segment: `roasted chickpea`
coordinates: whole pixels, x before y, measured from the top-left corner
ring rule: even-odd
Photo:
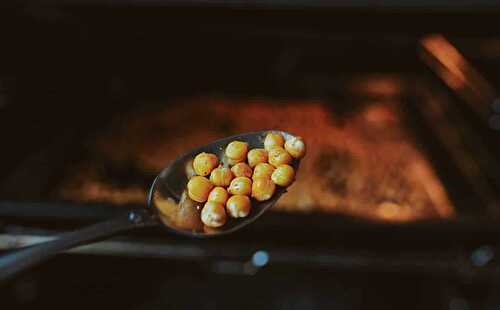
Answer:
[[[248,149],[248,145],[246,142],[236,141],[231,141],[226,148],[225,153],[228,158],[235,160],[244,160],[246,157]]]
[[[211,201],[205,202],[205,204],[201,212],[201,219],[204,224],[210,227],[219,227],[225,224],[227,217],[225,211],[224,205],[223,204]]]
[[[257,148],[249,151],[247,155],[248,163],[251,168],[255,167],[257,164],[262,163],[266,163],[268,159],[268,155],[266,149]]]
[[[251,207],[251,203],[249,197],[244,195],[234,195],[229,198],[226,204],[226,210],[229,215],[234,218],[239,218],[246,217],[250,212]]]
[[[219,187],[215,187],[210,193],[208,197],[208,201],[211,201],[223,204],[225,204],[229,197],[229,195],[225,188],[221,187],[217,186]]]
[[[273,195],[275,191],[276,186],[275,185],[271,179],[266,177],[260,177],[255,179],[254,180],[252,186],[252,197],[258,201],[264,201],[270,199]]]
[[[240,163],[244,162],[246,158],[240,159],[233,159],[226,156],[226,161],[229,166],[233,166],[239,163]]]
[[[275,168],[275,167],[270,164],[266,163],[259,163],[254,169],[252,179],[255,179],[261,177],[271,178],[271,176]]]
[[[207,178],[200,176],[196,176],[192,178],[188,182],[187,186],[188,190],[188,194],[190,198],[198,202],[203,202],[207,201],[208,197],[209,194],[213,187],[213,185]]]
[[[288,139],[285,144],[285,149],[292,157],[297,158],[295,159],[301,158],[305,155],[306,151],[306,147],[304,142],[301,137],[293,137],[289,139]]]
[[[283,147],[284,143],[284,139],[282,135],[279,133],[275,132],[271,132],[267,134],[264,141],[264,148],[268,151],[273,147],[277,146],[282,147]]]
[[[198,154],[194,159],[193,163],[193,167],[196,173],[197,174],[201,176],[206,176],[210,174],[212,170],[216,167],[218,163],[218,159],[216,155],[210,153],[206,153],[205,152]]]
[[[230,183],[233,178],[233,174],[229,168],[224,167],[220,167],[213,170],[210,175],[210,181],[216,186],[221,186],[225,187],[229,186]]]
[[[239,163],[235,165],[231,168],[231,170],[235,177],[242,177],[242,176],[250,178],[252,177],[252,169],[245,163]]]
[[[271,177],[272,181],[276,184],[281,186],[286,187],[293,183],[295,176],[295,172],[293,167],[289,165],[284,164],[279,166],[274,170],[274,171]]]
[[[203,231],[207,234],[215,234],[220,232],[220,230],[218,228],[210,227],[206,225],[203,226]]]
[[[231,181],[230,185],[228,189],[228,192],[233,195],[250,195],[252,186],[252,182],[250,178],[244,177],[237,177]]]
[[[275,146],[269,150],[268,155],[269,163],[274,166],[277,167],[282,164],[289,164],[292,160],[292,158],[285,149],[281,147]]]

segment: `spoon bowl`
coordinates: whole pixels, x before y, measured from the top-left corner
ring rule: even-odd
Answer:
[[[255,132],[240,134],[218,140],[192,150],[177,158],[156,177],[150,189],[147,200],[148,206],[168,229],[177,233],[194,237],[203,237],[223,235],[234,232],[253,222],[278,201],[281,196],[286,192],[286,188],[277,186],[275,193],[269,200],[261,202],[252,199],[252,208],[250,213],[247,217],[237,219],[229,218],[224,226],[217,228],[211,228],[203,225],[199,219],[203,204],[195,202],[186,197],[185,191],[190,175],[189,169],[195,156],[202,152],[214,154],[223,159],[225,147],[234,140],[247,142],[250,149],[263,147],[266,134],[270,132],[281,133],[286,140],[293,137],[290,133],[277,130],[265,130]],[[301,160],[294,159],[292,165],[297,172]]]

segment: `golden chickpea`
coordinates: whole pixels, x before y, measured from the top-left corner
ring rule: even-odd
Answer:
[[[274,170],[274,171],[271,177],[272,181],[276,184],[281,186],[286,187],[293,183],[295,176],[295,172],[293,167],[289,165],[284,164],[279,166]]]
[[[235,160],[244,160],[246,157],[248,149],[248,144],[244,142],[238,141],[231,141],[226,148],[225,153],[228,158]]]
[[[250,178],[252,177],[252,169],[245,163],[239,163],[235,165],[231,168],[231,170],[235,177],[242,177],[242,176]]]
[[[205,204],[201,212],[201,219],[204,224],[210,227],[219,227],[225,224],[227,219],[224,206],[223,204],[211,201],[205,202]]]
[[[267,163],[268,157],[267,151],[265,149],[257,148],[249,151],[247,155],[248,163],[251,168],[254,168],[257,164],[262,163]]]
[[[196,176],[192,178],[188,182],[187,186],[188,190],[188,194],[190,198],[198,202],[203,202],[207,201],[208,197],[209,194],[213,187],[213,185],[207,178],[200,176]]]
[[[270,164],[266,163],[259,163],[254,169],[252,179],[255,179],[261,177],[265,177],[270,179],[275,167]]]
[[[230,197],[226,204],[226,210],[229,215],[234,218],[241,218],[246,217],[250,213],[251,205],[250,199],[248,196],[240,195],[235,195]]]
[[[226,161],[229,166],[233,166],[239,163],[245,162],[245,159],[247,158],[239,159],[233,159],[226,156]]]
[[[197,174],[201,176],[206,176],[210,174],[212,170],[216,167],[218,163],[218,159],[216,155],[209,153],[202,152],[195,157],[193,163],[193,167],[196,173]]]
[[[282,147],[283,147],[284,143],[284,139],[282,135],[279,133],[275,132],[271,132],[267,134],[264,141],[264,148],[268,151],[273,147],[277,146]]]
[[[250,195],[252,186],[252,182],[250,178],[244,177],[237,177],[231,181],[230,185],[228,189],[228,192],[233,195]]]
[[[260,177],[255,179],[254,180],[252,186],[252,197],[258,201],[264,201],[270,199],[273,195],[275,191],[276,187],[276,186],[270,178],[264,177]]]
[[[225,187],[229,186],[230,183],[233,178],[233,174],[230,169],[231,168],[224,167],[220,167],[213,170],[210,175],[210,181],[216,186],[220,186]]]
[[[277,147],[275,147],[271,148],[268,153],[269,161],[270,164],[276,167],[283,164],[289,164],[292,160],[292,158],[284,148],[275,146]]]
[[[223,204],[225,204],[229,197],[229,195],[225,188],[221,187],[215,187],[210,193],[208,197],[208,201],[211,201]]]
[[[297,159],[301,158],[305,155],[306,151],[306,147],[304,142],[301,137],[294,137],[289,139],[288,139],[285,144],[285,148],[288,153],[293,157]]]

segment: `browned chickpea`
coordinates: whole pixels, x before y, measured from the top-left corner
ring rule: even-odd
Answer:
[[[201,219],[204,224],[210,227],[219,227],[225,224],[227,217],[225,211],[224,205],[223,204],[211,201],[205,202],[205,204],[201,212]]]
[[[244,142],[238,141],[231,141],[226,148],[225,153],[228,158],[235,160],[244,160],[246,157],[248,149],[248,144]]]
[[[207,234],[215,234],[220,232],[220,229],[214,227],[210,227],[206,225],[203,226],[203,231]]]
[[[244,177],[237,177],[231,181],[231,183],[228,189],[228,192],[233,195],[250,195],[252,186],[252,182],[250,178]]]
[[[292,157],[297,158],[295,159],[301,158],[305,155],[306,151],[306,147],[304,142],[301,137],[293,137],[289,139],[288,139],[285,144],[285,149]]]
[[[187,186],[188,190],[188,194],[190,198],[198,202],[203,202],[207,201],[208,197],[209,194],[213,187],[213,185],[209,180],[204,177],[200,176],[196,176],[192,178],[188,182]]]
[[[240,159],[233,159],[226,156],[226,161],[229,166],[233,166],[239,163],[244,162],[246,158]]]
[[[211,201],[223,204],[225,204],[229,197],[229,195],[225,188],[221,187],[215,187],[210,193],[208,197],[208,201]]]
[[[229,215],[234,218],[240,218],[248,216],[250,212],[251,207],[251,203],[249,198],[248,196],[240,195],[234,195],[229,198],[226,204],[226,210]]]
[[[216,167],[218,163],[218,159],[216,155],[209,153],[202,152],[195,157],[193,163],[193,167],[196,173],[197,174],[201,176],[206,176],[210,174],[212,170]]]
[[[254,169],[252,179],[255,179],[261,177],[271,178],[271,176],[275,168],[275,167],[270,164],[266,163],[259,163]]]
[[[275,146],[277,147],[275,147],[271,148],[268,153],[269,161],[270,164],[276,167],[277,167],[282,164],[289,164],[292,160],[292,158],[284,148]]]
[[[267,151],[265,149],[257,148],[249,151],[247,155],[248,163],[251,168],[254,168],[257,164],[262,163],[267,163],[268,157]]]
[[[231,170],[235,177],[242,177],[242,176],[250,178],[252,177],[252,169],[245,163],[239,163],[235,165],[231,168]]]
[[[260,177],[255,179],[254,180],[252,186],[252,197],[258,201],[264,201],[270,199],[273,195],[275,191],[276,186],[275,185],[271,179],[266,177]]]
[[[273,147],[277,146],[282,147],[283,147],[284,143],[284,139],[282,135],[279,133],[275,132],[271,132],[267,134],[264,141],[264,148],[268,151]]]
[[[293,167],[289,165],[284,164],[279,166],[274,170],[274,171],[271,177],[272,181],[276,184],[281,186],[286,187],[293,183],[295,176],[295,172]]]
[[[224,167],[220,167],[213,170],[210,175],[210,181],[216,186],[221,186],[225,187],[229,186],[230,183],[233,178],[233,174],[230,169],[231,168]]]

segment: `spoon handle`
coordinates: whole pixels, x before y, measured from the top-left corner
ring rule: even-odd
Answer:
[[[151,212],[143,209],[138,211],[129,211],[126,215],[113,219],[86,227],[75,231],[66,233],[54,240],[18,249],[10,253],[0,256],[0,283],[14,276],[18,273],[26,269],[51,258],[60,252],[82,245],[111,236],[117,233],[141,227],[149,226],[153,226],[157,224]]]

